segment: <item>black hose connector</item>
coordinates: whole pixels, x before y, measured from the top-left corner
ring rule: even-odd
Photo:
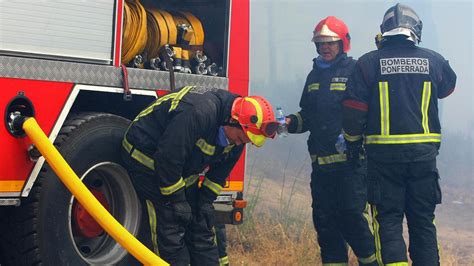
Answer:
[[[24,92],[20,91],[17,96],[12,99],[6,107],[4,116],[5,120],[5,126],[10,134],[14,137],[20,138],[27,136],[22,127],[24,122],[27,118],[35,116],[35,112],[33,104],[25,95]]]
[[[28,118],[27,116],[23,116],[20,112],[15,112],[10,114],[10,118],[11,120],[7,123],[9,132],[15,137],[19,138],[27,136],[24,130],[23,129],[23,124],[26,120]]]

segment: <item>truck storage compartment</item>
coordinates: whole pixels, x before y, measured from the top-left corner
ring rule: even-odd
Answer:
[[[159,1],[149,0],[126,0],[124,11],[124,29],[122,51],[122,63],[126,64],[131,67],[144,68],[159,70],[168,70],[166,59],[167,55],[171,57],[172,64],[175,72],[188,73],[217,76],[225,76],[228,40],[229,14],[230,1],[212,0]]]
[[[0,54],[18,54],[44,58],[59,58],[77,61],[98,62],[110,64],[112,59],[115,7],[116,2],[112,0],[104,1],[86,1],[65,0],[61,1],[0,1]]]
[[[122,63],[130,67],[164,70],[168,70],[164,56],[170,55],[175,72],[217,76],[226,76],[229,30],[230,0],[120,0],[86,1],[64,0],[59,2],[39,1],[32,3],[13,1],[0,1],[0,35],[2,39],[0,46],[0,54],[75,62],[83,62],[97,64],[118,65],[120,50]],[[122,32],[120,28],[120,14],[122,14],[123,22]],[[122,37],[122,46],[118,45]]]

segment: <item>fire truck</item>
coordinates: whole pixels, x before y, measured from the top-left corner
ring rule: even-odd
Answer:
[[[0,153],[0,264],[5,265],[130,265],[130,255],[96,223],[61,182],[24,132],[12,129],[12,118],[17,114],[34,118],[68,163],[102,205],[132,234],[138,233],[141,217],[140,204],[126,170],[122,165],[120,157],[121,141],[130,121],[156,98],[182,86],[195,85],[228,90],[243,95],[248,95],[249,73],[249,0],[115,0],[85,1],[63,0],[59,1],[0,1],[0,107],[3,112],[3,125],[0,130],[0,140],[3,147]],[[224,190],[215,203],[217,217],[220,223],[237,224],[242,223],[245,156],[243,156],[228,179]]]

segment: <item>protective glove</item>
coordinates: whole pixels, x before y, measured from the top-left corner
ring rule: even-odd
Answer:
[[[164,197],[165,205],[167,205],[173,213],[173,216],[176,222],[184,226],[188,225],[192,219],[192,211],[190,206],[186,199],[186,197],[184,189],[180,189],[171,195]]]
[[[201,194],[200,192],[198,203],[198,215],[202,218],[206,220],[206,224],[210,230],[214,226],[215,216],[213,203],[215,196],[211,195],[208,195],[211,193],[207,192],[207,193],[202,191],[204,189],[201,189]]]
[[[347,141],[346,139],[346,148],[347,146],[346,154],[348,163],[355,167],[360,167],[362,164],[361,160],[365,155],[365,150],[362,145],[362,139],[361,139],[357,141]]]
[[[185,226],[189,224],[191,222],[192,218],[192,213],[191,208],[188,202],[186,201],[178,201],[176,202],[170,202],[169,204],[173,212],[173,215],[176,221],[181,225]]]

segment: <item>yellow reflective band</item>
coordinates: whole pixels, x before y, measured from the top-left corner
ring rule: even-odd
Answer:
[[[205,154],[210,156],[214,155],[215,151],[215,146],[209,144],[202,138],[198,140],[195,145]]]
[[[346,266],[349,264],[347,263],[324,263],[321,265],[326,266]]]
[[[375,205],[372,205],[372,214],[374,229],[375,242],[376,254],[377,261],[379,265],[384,265],[383,263],[381,251],[381,245],[380,234],[379,232],[380,226],[376,218],[376,217],[378,213]]]
[[[345,91],[346,89],[346,84],[344,83],[331,83],[330,86],[330,90],[341,91]]]
[[[317,155],[313,154],[315,155],[310,155],[312,163],[315,163],[317,160]]]
[[[150,169],[154,171],[154,159],[153,159],[147,155],[136,149],[134,149],[131,153],[131,157],[145,166]],[[131,151],[133,147],[128,141],[125,137],[122,142],[122,146],[130,153],[130,151]]]
[[[149,157],[138,150],[135,149],[130,156],[148,168],[154,171],[154,160]]]
[[[314,90],[319,90],[320,84],[318,83],[313,83],[309,85],[308,84],[308,88],[307,91],[310,92]]]
[[[360,140],[362,137],[362,135],[357,135],[353,136],[348,134],[343,130],[343,133],[344,137],[347,141],[354,142]]]
[[[170,106],[169,112],[170,112],[177,108],[177,107],[179,103],[186,93],[187,93],[195,86],[188,86],[180,90],[176,96],[172,101],[171,108]]]
[[[228,153],[236,146],[233,144],[229,145],[227,145],[224,149],[223,153]]]
[[[203,181],[202,186],[208,187],[207,188],[209,189],[217,195],[219,195],[222,189],[222,186],[216,183],[211,181],[207,178]]]
[[[258,102],[255,99],[247,97],[244,97],[244,100],[253,104],[255,108],[257,117],[258,118],[256,123],[255,124],[258,130],[259,128],[260,130],[263,120],[263,112],[262,108]]]
[[[122,145],[128,153],[130,153],[132,148],[133,148],[133,147],[128,141],[125,137],[122,142]]]
[[[363,215],[366,220],[368,224],[369,229],[373,236],[374,232],[373,227],[371,223],[370,217],[369,216],[369,212],[370,206],[367,202],[366,205],[366,206],[363,212]]]
[[[426,82],[425,80],[424,84],[422,96],[421,110],[422,116],[422,126],[425,134],[426,134],[430,133],[429,126],[429,120],[428,113],[430,101],[431,93],[431,82]]]
[[[149,223],[150,227],[152,244],[153,244],[154,253],[158,255],[159,257],[159,252],[157,240],[158,239],[156,229],[157,226],[156,221],[156,214],[155,209],[153,204],[150,200],[146,200],[147,208],[149,219]]]
[[[247,135],[251,141],[255,146],[260,147],[265,143],[266,139],[267,138],[263,135],[259,134],[253,134],[252,132],[248,131],[247,130]]]
[[[134,122],[147,115],[153,111],[154,107],[158,106],[165,101],[173,98],[176,97],[177,93],[172,93],[167,95],[166,95],[157,99],[154,103],[149,106],[141,112],[137,116],[133,121]]]
[[[381,124],[380,128],[381,132],[381,135],[389,135],[390,133],[390,129],[389,108],[389,99],[388,82],[379,82],[379,86],[380,108],[380,114]]]
[[[180,178],[176,183],[170,186],[166,187],[160,187],[161,194],[166,196],[171,194],[177,191],[186,185],[183,179],[184,178]]]
[[[384,265],[386,266],[408,266],[408,262],[396,262],[394,263],[390,263]]]
[[[184,186],[188,187],[191,186],[196,183],[199,179],[199,175],[192,175],[192,176],[185,178],[184,181],[186,185]]]
[[[219,264],[220,266],[224,266],[229,264],[229,260],[228,256],[224,256],[224,257],[219,258]]]
[[[335,154],[331,155],[322,157],[317,157],[318,163],[320,165],[330,164],[335,163],[344,162],[348,159],[347,158],[346,154]]]
[[[297,112],[295,115],[297,119],[298,125],[296,131],[296,133],[298,133],[302,132],[303,128],[303,119],[300,113],[301,112]]]
[[[373,254],[371,256],[364,258],[358,258],[358,261],[363,264],[369,264],[376,261],[376,256],[377,255]]]
[[[435,133],[431,133],[429,134],[414,134],[392,135],[385,136],[379,135],[372,135],[366,136],[365,144],[401,144],[418,143],[441,142],[441,134]]]

